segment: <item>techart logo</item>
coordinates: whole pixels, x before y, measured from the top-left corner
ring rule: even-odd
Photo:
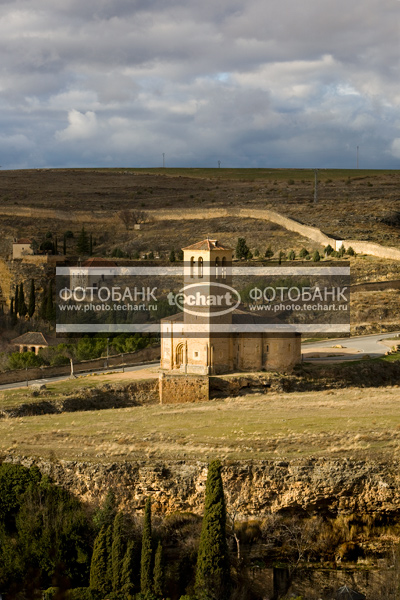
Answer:
[[[205,309],[210,309],[207,313],[213,318],[225,315],[233,311],[239,306],[241,299],[239,292],[227,284],[213,282],[212,284],[208,283],[196,283],[187,285],[180,289],[176,295],[171,292],[166,296],[170,305],[174,305],[186,313],[191,315],[205,317]]]

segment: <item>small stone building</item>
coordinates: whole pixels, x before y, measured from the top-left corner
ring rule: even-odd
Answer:
[[[39,332],[28,332],[12,340],[12,344],[18,347],[20,353],[27,352],[33,352],[37,355],[41,349],[49,347],[49,342],[46,338],[43,333]]]
[[[207,239],[183,249],[184,257],[184,290],[191,290],[193,298],[200,300],[192,307],[187,296],[182,312],[161,320],[161,368],[164,372],[188,374],[208,375],[240,371],[255,371],[266,370],[289,371],[301,360],[301,334],[293,332],[264,331],[256,316],[241,309],[239,304],[234,308],[222,305],[227,291],[232,290],[232,249],[223,246],[216,240]],[[209,298],[218,298],[210,303]],[[219,301],[220,305],[212,304]]]
[[[21,238],[14,240],[12,248],[13,252],[13,259],[20,259],[27,255],[33,255],[34,253],[32,246],[32,241],[28,238]]]

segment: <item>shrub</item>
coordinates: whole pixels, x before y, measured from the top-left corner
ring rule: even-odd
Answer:
[[[55,599],[60,592],[58,587],[51,587],[44,591],[43,592],[42,600],[55,600]]]
[[[27,368],[40,367],[44,362],[43,358],[39,355],[37,355],[33,352],[25,352],[21,353],[17,352],[13,352],[9,357],[8,362],[8,367],[10,370]]]
[[[309,254],[308,250],[307,249],[303,247],[300,251],[299,255],[302,259],[306,258]]]
[[[356,253],[355,253],[354,249],[350,246],[349,248],[348,246],[347,252],[346,250],[347,255],[351,256],[355,256]]]
[[[315,250],[315,251],[312,256],[312,260],[315,262],[317,262],[321,260],[320,254],[319,254],[318,250]]]

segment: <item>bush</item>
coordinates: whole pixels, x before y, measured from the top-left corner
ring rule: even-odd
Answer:
[[[309,254],[308,250],[307,249],[303,247],[300,251],[299,255],[302,259],[306,258]]]
[[[33,352],[24,352],[22,353],[18,352],[14,352],[9,356],[8,363],[8,368],[12,370],[17,369],[21,369],[35,367],[40,367],[44,362],[43,358],[39,355],[37,355]]]
[[[68,591],[66,596],[67,600],[98,600],[99,598],[98,594],[89,588],[85,587],[81,587],[79,588],[75,588]]]
[[[319,254],[318,250],[315,250],[314,254],[313,252],[312,260],[315,262],[317,262],[321,260],[320,254]]]
[[[350,246],[349,248],[348,246],[347,252],[346,250],[347,255],[351,256],[355,256],[356,253],[355,253],[354,249]]]
[[[57,596],[59,593],[59,588],[55,587],[51,587],[49,588],[43,592],[42,600],[54,600]]]

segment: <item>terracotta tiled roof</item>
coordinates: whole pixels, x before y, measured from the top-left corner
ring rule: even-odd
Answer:
[[[217,241],[219,240],[211,240],[207,238],[207,239],[204,240],[184,248],[181,250],[222,250],[220,251],[226,250],[230,250],[232,249],[225,246],[223,246]]]
[[[28,238],[20,238],[15,242],[13,243],[22,244],[31,244],[32,242],[33,241]]]
[[[49,344],[44,335],[40,332],[28,332],[12,340],[13,344],[21,345],[25,345],[29,346],[30,345],[34,346],[35,345],[39,345],[48,346]]]
[[[86,261],[82,263],[82,267],[115,267],[117,266],[115,262],[110,260],[98,257],[93,257],[86,260]]]

